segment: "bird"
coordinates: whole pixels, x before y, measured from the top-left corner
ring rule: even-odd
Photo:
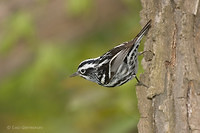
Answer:
[[[130,41],[122,43],[123,44],[118,45],[102,55],[96,58],[93,58],[85,60],[80,63],[76,72],[69,77],[72,77],[79,76],[85,79],[96,83],[102,86],[107,87],[115,87],[120,86],[124,84],[134,78],[136,78],[137,82],[142,85],[146,86],[146,85],[139,81],[136,75],[138,70],[138,54],[139,56],[138,48],[142,39],[144,35],[146,35],[149,30],[151,27],[151,20],[149,20],[139,33],[138,33],[136,37]]]

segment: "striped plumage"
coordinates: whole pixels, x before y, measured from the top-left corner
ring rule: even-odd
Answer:
[[[84,61],[79,64],[78,71],[71,76],[76,76],[78,75],[86,79],[97,83],[100,85],[107,87],[112,87],[119,86],[125,83],[135,77],[137,72],[138,66],[138,58],[137,60],[138,53],[138,49],[140,42],[142,38],[148,31],[151,26],[151,19],[143,28],[137,36],[132,40],[128,42],[123,43],[115,47],[101,56],[93,59],[89,59]]]

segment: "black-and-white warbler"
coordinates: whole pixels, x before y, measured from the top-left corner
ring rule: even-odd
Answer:
[[[101,56],[96,58],[85,60],[79,64],[77,72],[71,75],[71,77],[78,76],[80,76],[86,79],[97,83],[100,85],[107,87],[112,87],[119,86],[125,83],[135,77],[139,83],[141,83],[140,82],[136,76],[137,71],[138,67],[138,48],[140,44],[140,42],[144,35],[147,33],[151,26],[151,19],[143,28],[137,36],[132,40],[128,42],[125,42],[115,47]]]

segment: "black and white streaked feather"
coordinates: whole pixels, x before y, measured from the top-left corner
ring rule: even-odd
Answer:
[[[71,76],[76,76],[78,75],[86,79],[97,83],[100,85],[107,87],[112,87],[119,86],[125,83],[135,77],[138,69],[138,48],[140,44],[140,42],[143,37],[147,33],[151,26],[151,19],[143,28],[137,36],[132,40],[128,42],[125,42],[115,47],[107,52],[101,56],[96,58],[85,60],[79,64],[78,69],[78,71]]]

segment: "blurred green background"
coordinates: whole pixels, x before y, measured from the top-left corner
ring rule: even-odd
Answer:
[[[121,87],[111,88],[105,88],[79,77],[69,78],[67,77],[75,71],[80,62],[88,58],[98,57],[120,43],[130,40],[140,31],[141,27],[139,23],[139,13],[141,6],[139,0],[1,0],[0,3],[0,96],[0,129],[1,133],[13,132],[20,133],[90,133],[137,133],[137,123],[139,119],[135,89],[136,80],[134,79]],[[139,73],[143,72],[140,66]],[[139,50],[143,49],[142,45]]]

